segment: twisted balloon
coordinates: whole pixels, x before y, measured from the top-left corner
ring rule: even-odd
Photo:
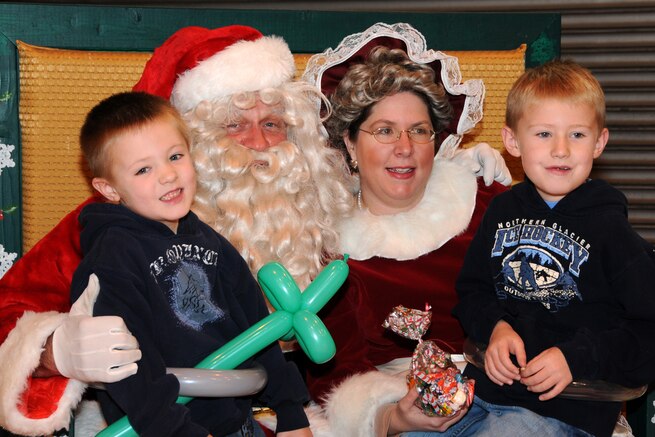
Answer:
[[[294,279],[280,263],[274,262],[264,265],[258,272],[258,280],[265,294],[276,310],[221,347],[198,364],[196,368],[219,370],[233,369],[278,339],[289,340],[295,337],[302,349],[312,361],[321,364],[331,359],[337,351],[334,342],[326,327],[316,314],[332,297],[339,289],[348,275],[347,254],[343,260],[336,260],[327,265],[307,288],[301,293]],[[96,437],[138,437],[125,416],[99,433]],[[186,404],[194,398],[179,396],[176,403]]]

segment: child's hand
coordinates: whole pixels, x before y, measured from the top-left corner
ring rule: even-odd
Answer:
[[[488,377],[495,383],[501,386],[505,384],[511,385],[516,380],[520,380],[520,375],[519,368],[515,366],[511,359],[510,355],[514,355],[520,367],[524,367],[526,360],[525,348],[522,340],[520,337],[507,322],[501,320],[496,325],[491,335],[489,343],[485,355],[485,370]]]
[[[279,437],[313,437],[313,435],[309,427],[304,428],[291,431],[282,432],[275,434]]]
[[[567,362],[563,354],[559,348],[553,347],[544,351],[530,361],[521,372],[521,378],[520,382],[527,386],[528,391],[539,393],[543,393],[539,396],[539,400],[543,401],[551,399],[561,393],[564,388],[572,382],[572,376]]]

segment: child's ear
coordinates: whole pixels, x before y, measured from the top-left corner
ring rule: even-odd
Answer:
[[[501,130],[501,135],[503,142],[504,146],[510,155],[516,157],[520,157],[521,155],[518,140],[515,135],[512,129],[505,125]]]
[[[111,183],[105,178],[96,177],[92,179],[92,186],[109,201],[116,202],[120,202],[120,196]]]
[[[594,149],[593,156],[594,159],[599,157],[602,153],[608,141],[609,137],[609,132],[607,128],[604,128],[601,132],[598,138]]]

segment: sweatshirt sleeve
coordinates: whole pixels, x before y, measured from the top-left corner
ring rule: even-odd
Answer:
[[[490,260],[494,231],[489,225],[488,216],[493,213],[495,201],[492,201],[467,251],[462,268],[456,282],[456,289],[459,301],[453,310],[453,315],[458,318],[467,336],[477,342],[488,343],[491,334],[498,321],[502,319],[509,321],[509,315],[498,303],[493,282],[493,274],[491,270]]]
[[[287,362],[277,341],[273,345],[266,347],[255,356],[255,360],[264,367],[268,376],[267,384],[259,396],[261,401],[276,412],[277,420],[277,426],[276,433],[308,427],[309,423],[303,407],[309,400],[309,395],[302,377],[294,362]],[[224,248],[223,252],[229,265],[230,281],[234,281],[233,292],[237,294],[237,300],[241,309],[247,318],[247,324],[251,326],[268,316],[269,312],[264,299],[263,293],[242,257],[233,246],[223,239],[224,243]]]
[[[303,405],[310,400],[307,389],[298,369],[294,362],[287,362],[277,341],[257,356],[255,360],[266,369],[268,376],[268,382],[260,396],[261,401],[275,411],[277,418],[277,425],[276,432],[291,431],[309,426],[309,422],[305,413]]]
[[[617,230],[612,232],[624,242],[622,251],[614,248],[603,255],[606,262],[606,279],[609,283],[611,296],[616,296],[614,322],[608,322],[608,329],[598,332],[593,332],[587,329],[579,329],[570,341],[558,345],[564,354],[575,378],[602,380],[633,387],[651,383],[655,378],[655,296],[652,289],[655,282],[655,259],[653,246],[643,240],[631,230]]]
[[[175,376],[166,373],[166,366],[157,346],[154,316],[152,308],[144,291],[148,289],[144,279],[149,275],[139,274],[138,270],[130,272],[129,265],[136,265],[136,261],[114,249],[111,255],[113,259],[122,259],[122,264],[110,269],[102,261],[92,271],[98,276],[101,290],[94,308],[94,316],[117,315],[122,317],[130,331],[136,337],[142,352],[142,358],[138,363],[138,370],[136,374],[117,382],[104,385],[109,396],[126,414],[134,430],[141,436],[164,436],[205,437],[209,434],[208,430],[191,421],[188,407],[176,403],[179,391],[179,383]],[[106,247],[116,248],[118,245],[105,242]],[[86,278],[90,272],[80,274]]]

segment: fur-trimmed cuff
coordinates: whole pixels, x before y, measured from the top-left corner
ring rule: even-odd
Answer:
[[[0,369],[0,425],[11,432],[23,435],[39,435],[50,434],[59,429],[68,428],[72,410],[78,403],[87,385],[77,381],[60,378],[66,386],[60,398],[38,396],[36,401],[31,400],[28,384],[28,380],[39,364],[44,345],[47,339],[68,315],[56,312],[36,313],[27,311],[17,322],[15,327],[0,346],[0,363],[4,363]],[[45,418],[29,418],[19,407],[19,403],[26,399],[27,394],[29,410],[52,411]],[[51,403],[51,405],[41,407],[38,401]],[[50,378],[38,378],[38,380],[45,381]]]
[[[378,371],[373,371],[365,373],[354,375],[333,389],[326,397],[325,411],[332,435],[339,436],[366,437],[375,435],[375,422],[378,410],[385,405],[399,401],[407,392],[407,384],[404,374],[389,375]]]
[[[391,375],[378,371],[371,372],[354,375],[333,389],[327,396],[323,407],[313,402],[304,409],[310,423],[310,427],[314,437],[370,437],[376,435],[376,418],[378,411],[386,405],[400,400],[407,392],[407,384],[404,374]],[[274,431],[276,425],[276,420],[274,415],[256,417],[259,423]]]
[[[305,413],[309,421],[311,430],[313,437],[339,437],[339,435],[332,433],[326,418],[325,417],[325,413],[321,406],[311,401],[305,408]],[[255,418],[259,424],[272,432],[277,428],[277,419],[275,413],[260,413],[255,416]]]
[[[97,401],[83,400],[78,406],[75,415],[75,435],[84,436],[94,436],[108,426],[108,425],[103,416],[100,405]]]

